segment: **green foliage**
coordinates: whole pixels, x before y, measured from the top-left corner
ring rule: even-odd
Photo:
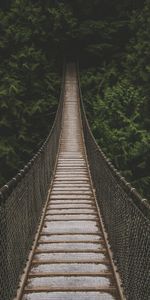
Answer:
[[[39,148],[47,135],[52,125],[58,102],[60,86],[60,78],[59,69],[56,63],[57,53],[54,54],[50,47],[47,32],[49,24],[49,17],[46,18],[40,6],[30,4],[26,6],[26,1],[16,1],[6,15],[1,11],[0,26],[1,35],[0,48],[0,60],[1,66],[0,75],[0,138],[0,184],[2,185],[16,173],[31,157]]]
[[[78,56],[82,73],[82,88],[89,120],[96,138],[102,148],[126,178],[132,182],[144,196],[149,196],[148,186],[150,179],[148,172],[149,158],[149,124],[150,66],[149,62],[150,44],[149,30],[150,26],[150,6],[149,1],[113,0],[89,0],[85,1],[81,0],[67,0],[63,1],[47,0],[11,0],[1,4],[0,17],[0,131],[1,138],[0,143],[0,160],[1,174],[0,180],[1,184],[13,175],[31,156],[38,148],[51,127],[57,104],[60,82],[59,65],[64,54]]]
[[[92,62],[90,65],[87,60],[81,75],[82,89],[88,117],[94,134],[99,144],[103,150],[121,172],[138,190],[143,196],[149,198],[149,189],[150,177],[149,173],[150,155],[149,115],[150,75],[149,59],[150,47],[150,37],[149,33],[150,23],[150,5],[148,1],[140,2],[125,1],[121,4],[120,1],[115,1],[107,6],[112,5],[113,10],[110,17],[105,10],[105,5],[103,7],[103,19],[97,20],[84,21],[86,30],[84,32],[86,42],[90,36],[90,41],[86,50],[92,56]],[[116,10],[117,17],[113,17]],[[93,57],[96,58],[94,62]]]
[[[150,137],[147,130],[145,129],[143,117],[143,111],[145,99],[141,92],[141,89],[136,88],[126,79],[119,80],[118,82],[111,87],[106,85],[103,89],[103,94],[99,95],[99,83],[101,83],[102,77],[101,73],[92,71],[82,73],[81,83],[82,82],[84,98],[86,97],[86,106],[88,115],[94,135],[103,150],[115,165],[127,179],[135,185],[141,193],[148,196],[149,194],[149,188],[148,184],[150,180],[149,173],[150,149]],[[110,71],[109,75],[111,79],[112,73]]]

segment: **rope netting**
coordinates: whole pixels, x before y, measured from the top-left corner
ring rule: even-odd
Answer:
[[[126,298],[130,300],[148,300],[150,296],[150,207],[147,200],[141,198],[134,188],[132,188],[114,167],[104,154],[97,144],[90,129],[84,108],[82,98],[81,91],[80,89],[81,108],[83,128],[87,154],[94,186],[96,190],[96,194],[98,203],[103,220],[104,225],[106,230],[113,255],[113,258],[116,264],[121,277]]]
[[[49,135],[39,151],[23,169],[6,185],[0,190],[0,299],[5,300],[9,300],[13,298],[17,290],[17,286],[19,281],[19,276],[22,272],[25,266],[28,255],[31,248],[40,218],[42,210],[47,198],[48,191],[53,173],[55,163],[58,150],[59,140],[61,129],[61,124],[64,87],[64,75],[63,77],[60,100],[58,109],[54,124]]]
[[[121,176],[115,169],[97,145],[89,127],[85,114],[80,91],[82,120],[86,147],[93,181],[96,191],[97,198],[103,220],[109,239],[114,260],[118,268],[122,280],[126,298],[130,300],[148,300],[150,293],[150,282],[149,278],[150,262],[150,210],[147,201],[141,198],[137,193]],[[39,151],[23,170],[5,186],[0,191],[0,276],[0,299],[5,300],[11,300],[15,294],[19,280],[19,276],[24,268],[37,228],[40,218],[42,209],[46,200],[49,186],[52,177],[57,154],[61,129],[62,110],[64,90],[64,78],[63,81],[59,107],[54,124],[50,134]]]

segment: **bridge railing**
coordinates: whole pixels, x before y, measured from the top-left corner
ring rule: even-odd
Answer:
[[[64,69],[60,100],[58,109],[54,123],[49,135],[38,152],[22,170],[9,182],[0,191],[0,259],[0,299],[5,300],[9,300],[13,298],[17,289],[17,285],[19,280],[19,276],[22,272],[26,262],[37,228],[40,218],[42,209],[47,197],[48,190],[53,173],[58,148],[61,126],[62,111],[64,88],[64,75],[65,71]]]
[[[130,300],[148,300],[150,296],[150,246],[150,207],[147,200],[142,198],[137,192],[120,174],[105,155],[97,144],[90,129],[84,108],[80,86],[80,81],[79,85],[81,104],[82,121],[87,154],[94,186],[96,190],[97,199],[103,219],[104,225],[107,232],[114,260],[120,273],[126,298]]]

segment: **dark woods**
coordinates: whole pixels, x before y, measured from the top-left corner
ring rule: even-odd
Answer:
[[[0,136],[0,181],[2,186],[28,160],[39,147],[48,133],[53,121],[56,110],[60,87],[61,75],[61,65],[64,55],[71,55],[77,57],[80,63],[82,88],[88,116],[94,134],[101,147],[114,164],[131,183],[136,186],[139,192],[148,197],[148,189],[150,178],[148,173],[149,157],[149,120],[148,107],[150,92],[150,61],[149,57],[150,49],[150,6],[149,1],[117,0],[112,1],[106,0],[88,0],[64,1],[56,0],[50,1],[7,0],[1,1],[0,22]]]

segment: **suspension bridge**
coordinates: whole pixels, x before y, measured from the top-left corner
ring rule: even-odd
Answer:
[[[78,69],[74,63],[68,63],[64,69],[59,107],[57,113],[54,124],[49,135],[39,151],[24,168],[6,185],[0,191],[0,247],[1,251],[0,262],[0,300],[7,300],[86,300],[121,300],[125,299],[134,300],[148,300],[150,296],[150,282],[149,278],[150,262],[150,210],[147,200],[141,198],[134,188],[124,179],[107,158],[96,143],[89,126],[84,109],[80,87]]]

